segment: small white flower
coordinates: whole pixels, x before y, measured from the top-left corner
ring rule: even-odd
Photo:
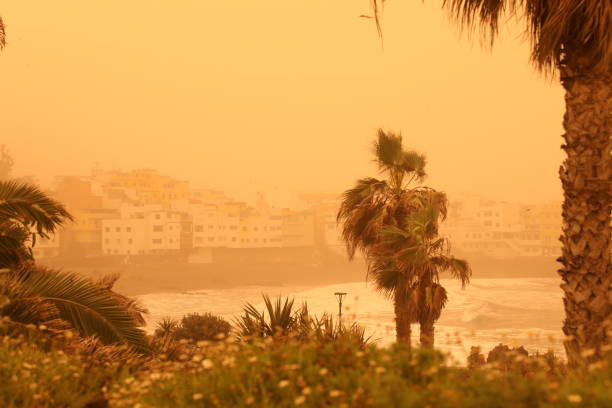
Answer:
[[[193,399],[194,400],[201,400],[203,398],[203,394],[201,393],[195,393],[195,395],[194,393],[192,397]]]
[[[287,380],[281,380],[278,385],[280,387],[278,388],[283,388],[289,385],[289,381]]]
[[[302,395],[295,398],[294,401],[295,405],[300,405],[304,403],[306,399],[306,397]]]
[[[209,359],[204,359],[201,364],[204,369],[209,369],[213,367],[214,365],[214,363]]]
[[[572,403],[578,404],[579,403],[582,401],[582,397],[580,395],[576,394],[571,394],[567,396],[568,401]]]

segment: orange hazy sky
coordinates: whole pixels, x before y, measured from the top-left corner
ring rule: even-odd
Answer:
[[[407,145],[428,154],[428,185],[451,192],[474,192],[501,199],[521,201],[561,200],[558,168],[563,158],[561,150],[563,95],[560,85],[537,74],[529,64],[529,47],[517,25],[511,22],[492,51],[484,51],[450,22],[439,0],[388,0],[384,18],[384,50],[371,20],[358,17],[370,13],[369,0],[246,0],[224,1],[188,0],[111,0],[103,2],[68,0],[0,0],[0,15],[5,21],[8,45],[0,55],[0,144],[6,144],[16,160],[15,174],[32,175],[47,184],[53,175],[88,174],[92,167],[132,169],[148,168],[191,181],[194,187],[222,188],[239,198],[250,200],[261,190],[270,201],[287,206],[298,192],[339,192],[351,186],[356,178],[375,174],[369,148],[378,127],[401,131]]]

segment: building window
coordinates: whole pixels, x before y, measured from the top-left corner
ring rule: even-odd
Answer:
[[[160,239],[152,239],[152,243],[155,244],[161,244],[162,242],[162,240]]]
[[[121,230],[121,228],[120,227],[116,227],[116,232],[120,232]]]
[[[106,227],[105,230],[105,232],[110,232],[110,228],[108,227]]]
[[[173,243],[173,239],[169,239],[169,242],[172,243]]]
[[[214,226],[212,225],[208,225],[209,230],[210,229],[214,229]]]
[[[153,227],[153,231],[156,232],[163,232],[163,226],[161,225],[154,225]]]
[[[156,217],[154,218],[159,220],[161,217],[161,215],[160,214],[156,214],[155,216]]]
[[[236,242],[236,237],[232,237],[232,242]]]
[[[203,225],[196,225],[195,228],[195,232],[203,232]]]
[[[214,237],[209,237],[208,240],[210,242],[214,241]]]
[[[247,227],[242,227],[242,231],[247,231]]]
[[[118,245],[119,243],[120,245],[121,240],[119,239],[116,240]]]
[[[132,244],[132,239],[130,239],[132,238],[128,239],[128,244]]]
[[[126,232],[131,232],[131,227],[126,227]]]

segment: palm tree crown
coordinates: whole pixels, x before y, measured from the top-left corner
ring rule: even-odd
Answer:
[[[443,0],[443,5],[462,26],[472,31],[479,25],[492,44],[498,32],[500,20],[510,15],[523,14],[527,23],[526,30],[531,40],[532,48],[532,61],[541,70],[555,70],[563,60],[569,58],[585,59],[587,65],[597,69],[609,70],[612,63],[612,1],[606,0]],[[385,0],[372,0],[377,27],[380,27],[380,11]]]
[[[342,234],[350,258],[354,257],[356,250],[365,250],[378,241],[378,235],[384,224],[397,225],[419,204],[419,197],[430,189],[422,187],[409,188],[413,182],[421,182],[425,177],[425,156],[410,150],[404,150],[402,146],[402,136],[379,129],[378,137],[373,146],[374,155],[380,171],[387,179],[378,179],[370,177],[358,180],[355,186],[344,193],[342,202],[336,220],[343,225]],[[441,208],[444,215],[447,208]]]

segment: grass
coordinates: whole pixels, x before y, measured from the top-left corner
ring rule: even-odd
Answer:
[[[0,337],[0,378],[4,379],[0,392],[0,407],[81,407],[85,406],[136,407],[391,407],[451,408],[520,407],[612,407],[612,364],[605,362],[583,373],[565,373],[544,357],[513,356],[513,364],[488,364],[476,369],[446,365],[445,355],[433,350],[409,350],[399,345],[383,348],[370,345],[365,347],[354,340],[342,338],[329,342],[299,341],[291,337],[255,339],[247,342],[230,338],[215,342],[179,342],[177,358],[171,360],[164,357],[96,363],[81,353],[65,353],[59,345],[37,343],[23,337]]]

